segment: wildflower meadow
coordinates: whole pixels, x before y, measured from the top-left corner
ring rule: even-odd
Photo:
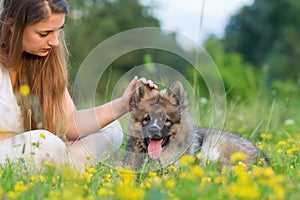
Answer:
[[[181,157],[177,165],[172,165],[158,170],[138,174],[128,169],[120,167],[111,167],[102,162],[94,166],[85,166],[84,171],[79,173],[70,167],[55,166],[50,162],[45,162],[38,170],[29,164],[30,158],[21,159],[16,162],[9,162],[4,166],[0,166],[0,199],[39,199],[52,200],[59,199],[66,200],[73,199],[77,200],[86,199],[128,199],[132,200],[145,199],[262,199],[270,200],[276,199],[298,199],[300,195],[300,163],[299,159],[300,133],[297,128],[297,119],[285,119],[280,127],[277,120],[282,112],[280,105],[275,106],[271,103],[267,109],[261,101],[254,104],[229,106],[228,122],[224,128],[237,130],[240,134],[250,137],[249,132],[256,128],[251,128],[251,124],[257,124],[252,118],[256,113],[254,107],[262,105],[269,113],[269,118],[264,119],[265,131],[257,131],[256,137],[252,137],[253,142],[267,155],[270,161],[271,166],[246,166],[243,162],[245,155],[238,153],[231,155],[231,165],[220,168],[217,163],[210,162],[210,160],[200,161],[202,155],[200,154],[194,156],[188,155]],[[244,115],[243,120],[239,119],[240,115]],[[238,116],[229,113],[239,113]],[[43,139],[47,139],[42,133]]]

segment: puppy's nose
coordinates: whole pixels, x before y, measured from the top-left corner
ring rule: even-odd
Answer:
[[[157,126],[157,125],[153,125],[148,128],[148,133],[150,137],[148,138],[153,139],[161,139],[161,131],[160,127]]]
[[[158,126],[154,125],[150,126],[148,129],[149,133],[154,134],[158,134],[160,132],[160,128]]]

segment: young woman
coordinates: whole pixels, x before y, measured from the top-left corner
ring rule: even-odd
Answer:
[[[39,165],[45,161],[50,161],[56,164],[72,164],[80,170],[86,163],[93,163],[101,161],[105,158],[104,153],[111,152],[118,148],[121,144],[123,135],[119,123],[115,120],[129,110],[128,102],[138,78],[136,77],[130,82],[122,97],[100,106],[85,110],[77,111],[67,89],[66,50],[63,32],[63,28],[65,21],[65,16],[68,12],[68,6],[65,0],[4,0],[2,12],[0,18],[0,163],[4,164],[9,160],[15,161],[20,158],[33,158],[35,164]],[[156,85],[151,81],[142,80],[152,88],[157,89]],[[28,85],[30,89],[30,93],[23,92]],[[68,146],[66,141],[75,141]]]

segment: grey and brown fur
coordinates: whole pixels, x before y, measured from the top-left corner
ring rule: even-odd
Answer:
[[[259,159],[263,158],[268,163],[266,156],[249,140],[237,134],[218,130],[214,130],[194,127],[190,115],[189,115],[185,91],[181,83],[177,81],[166,89],[161,91],[153,90],[140,82],[137,83],[136,89],[130,100],[130,105],[132,109],[129,117],[129,121],[127,147],[127,154],[125,162],[137,169],[141,167],[146,160],[153,161],[148,155],[148,146],[151,140],[162,140],[162,154],[155,160],[162,166],[173,164],[184,154],[196,154],[201,152],[203,158],[223,164],[230,163],[230,158],[233,152],[241,152],[246,154],[246,158],[245,163],[253,164],[257,163]]]

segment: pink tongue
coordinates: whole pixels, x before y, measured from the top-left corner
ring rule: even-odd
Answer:
[[[150,143],[148,147],[148,152],[150,157],[155,160],[155,159],[159,158],[159,155],[160,157],[162,151],[162,147],[161,145],[163,141],[163,139],[159,140],[150,140]]]

